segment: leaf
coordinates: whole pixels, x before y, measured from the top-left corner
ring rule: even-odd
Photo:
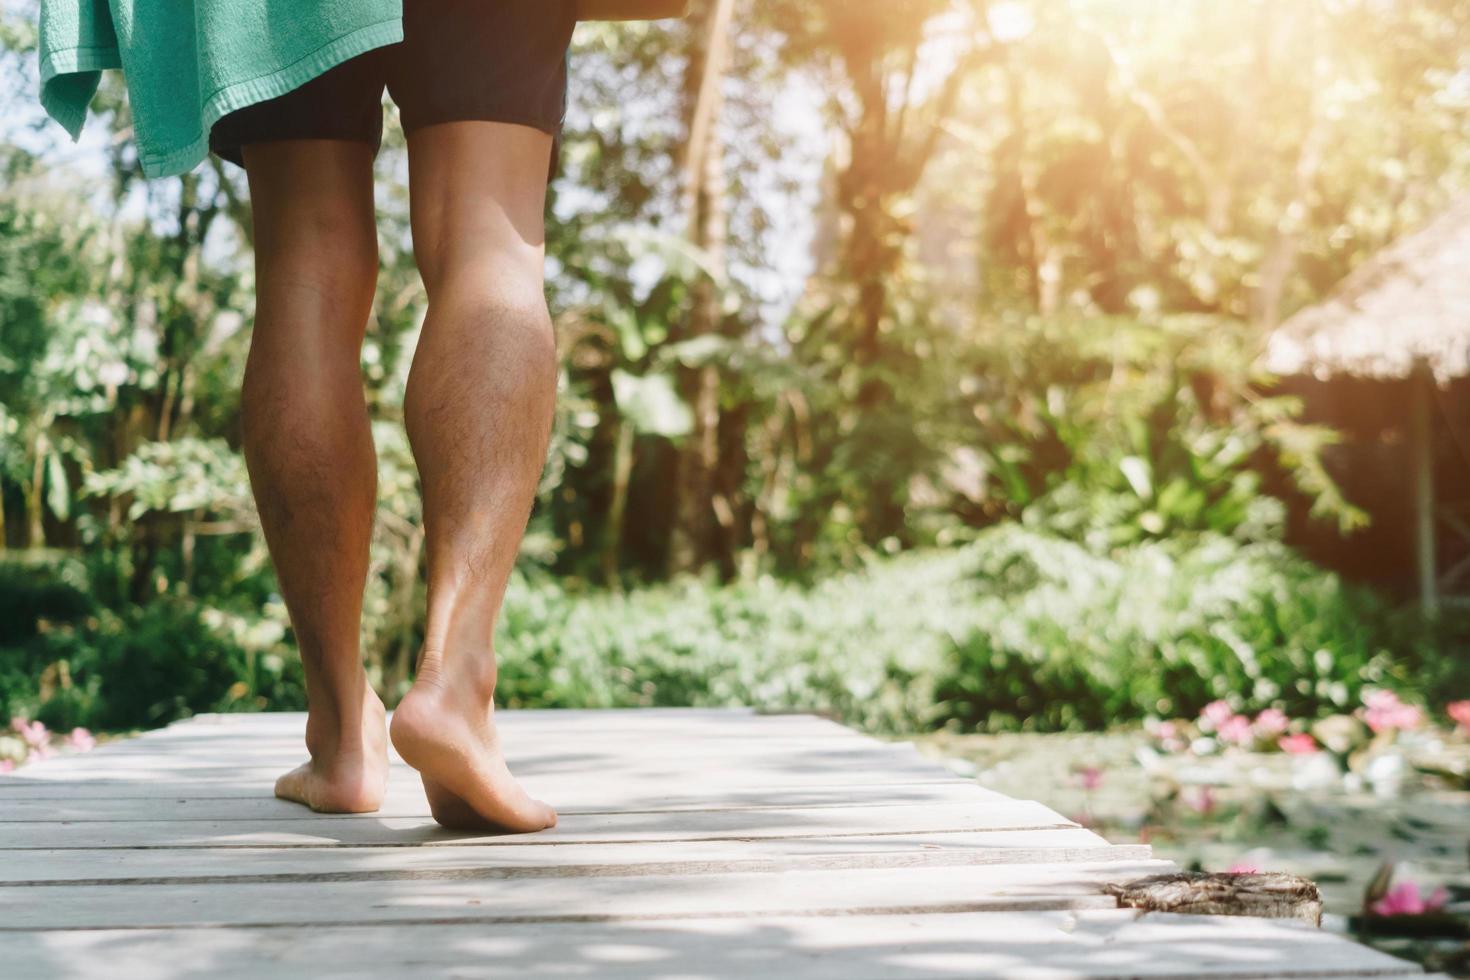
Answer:
[[[672,344],[666,345],[660,353],[667,360],[675,361],[687,367],[700,367],[712,363],[724,365],[740,353],[739,344],[730,338],[715,334],[706,334]]]
[[[701,249],[682,236],[646,225],[623,224],[615,228],[610,237],[621,243],[633,257],[653,256],[660,260],[670,275],[687,282],[693,281],[702,276],[710,279],[723,289],[729,284],[705,250]]]
[[[635,375],[621,370],[614,370],[611,377],[616,401],[625,419],[637,432],[673,438],[686,434],[692,427],[692,413],[674,389],[672,379],[666,374]]]
[[[610,300],[604,303],[604,321],[614,329],[619,339],[623,357],[626,361],[637,361],[647,353],[647,346],[635,313],[626,306],[619,305]]]
[[[1129,456],[1120,458],[1118,466],[1122,474],[1136,494],[1142,499],[1151,499],[1153,492],[1152,480],[1149,463],[1140,456]]]

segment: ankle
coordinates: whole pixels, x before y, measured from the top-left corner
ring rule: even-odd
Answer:
[[[380,725],[383,712],[382,703],[364,677],[360,686],[350,684],[330,687],[323,685],[309,685],[307,730],[308,740],[335,746],[359,743],[374,725]]]
[[[470,694],[487,702],[493,698],[497,677],[496,659],[493,650],[460,651],[453,654],[441,649],[424,648],[415,675],[414,688],[442,693]]]

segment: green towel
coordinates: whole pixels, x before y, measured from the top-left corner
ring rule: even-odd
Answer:
[[[40,15],[40,64],[43,106],[74,138],[78,138],[103,69],[123,69],[141,166],[149,178],[187,172],[206,156],[209,129],[220,117],[239,108],[280,96],[352,57],[402,39],[402,0],[42,0]]]

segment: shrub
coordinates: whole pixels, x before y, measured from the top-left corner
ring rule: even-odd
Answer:
[[[1245,543],[1216,535],[1138,544],[1103,558],[1070,541],[1009,524],[986,532],[966,547],[883,560],[807,589],[763,579],[718,590],[691,583],[622,595],[567,596],[551,584],[518,583],[508,602],[500,641],[502,695],[508,704],[529,706],[750,705],[825,710],[869,729],[892,731],[943,725],[977,729],[1098,727],[1155,714],[1189,714],[1222,697],[1248,711],[1277,703],[1302,716],[1355,707],[1364,685],[1389,685],[1419,695],[1425,677],[1449,677],[1445,665],[1454,659],[1407,617],[1274,543]]]
[[[235,640],[220,617],[182,598],[162,597],[144,606],[131,608],[120,614],[103,610],[81,622],[51,626],[19,644],[0,647],[0,706],[7,716],[37,718],[55,730],[81,726],[106,730],[158,726],[200,711],[258,710],[267,706],[282,710],[305,706],[299,660],[274,652],[253,650]]]
[[[1283,546],[1208,535],[1140,543],[1099,555],[1072,541],[1011,523],[985,532],[966,546],[881,559],[806,587],[763,576],[719,588],[692,579],[628,593],[570,593],[549,577],[513,582],[498,634],[501,702],[512,707],[752,706],[825,712],[873,731],[900,732],[939,726],[991,730],[1101,727],[1150,715],[1189,716],[1216,699],[1251,713],[1276,704],[1298,717],[1352,709],[1366,686],[1384,686],[1435,702],[1464,694],[1465,673],[1448,635],[1435,636],[1370,593],[1313,567]],[[74,622],[55,621],[0,647],[0,708],[64,729],[77,725],[105,729],[160,724],[196,711],[300,708],[304,701],[299,662],[284,648],[279,620],[238,617],[171,595],[119,614],[92,608],[63,590],[53,596],[55,609],[88,609]]]
[[[1435,658],[1433,646],[1409,618],[1389,608],[1371,592],[1349,586],[1276,543],[1244,543],[1216,536],[1143,544],[1101,558],[1076,544],[1009,526],[987,534],[974,546],[984,552],[979,574],[995,586],[981,601],[980,625],[961,642],[941,692],[950,717],[964,727],[1005,728],[1022,724],[1039,728],[1096,727],[1149,715],[1192,715],[1209,702],[1224,698],[1243,710],[1279,703],[1301,716],[1356,707],[1363,686],[1380,683],[1412,689],[1413,663]]]
[[[500,695],[511,706],[753,705],[771,709],[805,709],[829,712],[873,730],[909,730],[926,726],[936,719],[935,685],[955,643],[952,633],[969,627],[980,586],[971,573],[975,552],[957,550],[909,555],[870,564],[860,571],[834,576],[807,590],[766,577],[718,589],[692,581],[621,595],[568,596],[552,584],[519,582],[512,590],[502,619]]]

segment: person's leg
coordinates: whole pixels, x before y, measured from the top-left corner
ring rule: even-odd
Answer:
[[[434,816],[446,826],[532,831],[555,825],[555,811],[526,794],[507,771],[492,718],[497,665],[492,644],[494,625],[544,465],[556,392],[556,353],[543,287],[543,212],[552,136],[532,128],[496,122],[466,121],[427,126],[409,135],[411,212],[415,254],[428,296],[428,310],[409,378],[405,406],[407,430],[421,475],[428,563],[428,609],[425,640],[414,685],[394,713],[390,733],[402,758],[421,772]]]
[[[262,525],[305,669],[309,706],[306,735],[310,761],[277,780],[276,795],[327,812],[376,811],[385,793],[387,770],[384,707],[367,682],[359,652],[359,630],[376,498],[376,464],[360,370],[360,351],[375,289],[378,263],[372,180],[373,145],[348,140],[292,140],[246,144],[243,154],[250,187],[256,259],[257,309],[242,395],[244,452]]]

